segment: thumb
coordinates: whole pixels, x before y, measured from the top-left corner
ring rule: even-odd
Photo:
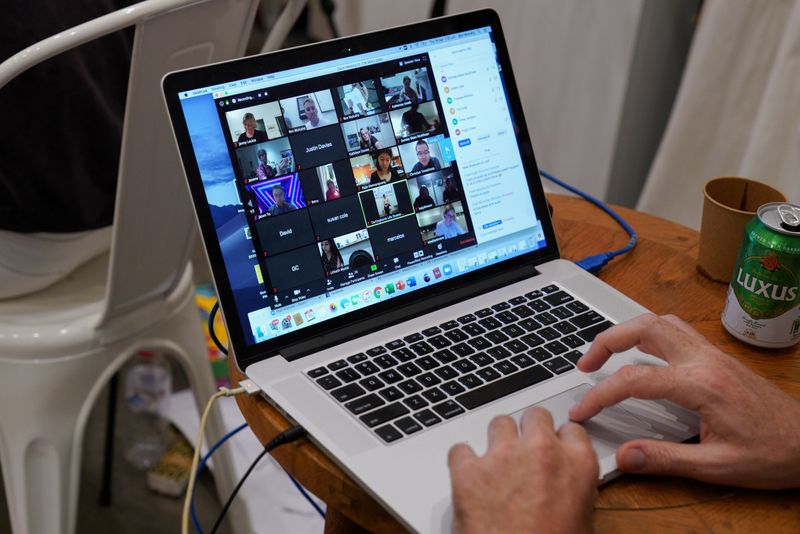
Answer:
[[[702,474],[709,460],[707,452],[704,454],[702,444],[686,444],[654,440],[635,440],[623,444],[617,449],[616,456],[617,465],[620,471],[634,473],[671,475],[696,478]]]

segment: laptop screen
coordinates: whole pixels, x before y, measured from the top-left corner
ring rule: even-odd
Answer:
[[[323,62],[182,91],[178,96],[223,259],[245,345],[253,346],[442,283],[547,246],[546,234],[532,200],[491,25]]]

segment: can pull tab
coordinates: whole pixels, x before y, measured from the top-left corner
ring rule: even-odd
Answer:
[[[788,204],[785,204],[778,206],[777,210],[781,221],[781,227],[792,232],[800,232],[800,209]]]

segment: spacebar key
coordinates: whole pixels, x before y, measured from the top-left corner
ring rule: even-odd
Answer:
[[[540,365],[525,369],[518,373],[510,375],[500,380],[492,382],[482,387],[475,389],[456,397],[457,401],[468,409],[474,409],[488,403],[530,386],[547,379],[554,375]]]

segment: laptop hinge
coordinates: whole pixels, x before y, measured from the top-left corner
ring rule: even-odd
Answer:
[[[484,280],[474,281],[457,288],[425,298],[398,309],[391,310],[351,325],[346,328],[328,332],[307,340],[282,348],[279,353],[289,361],[373,332],[450,305],[541,274],[534,265],[525,265],[490,277]]]

